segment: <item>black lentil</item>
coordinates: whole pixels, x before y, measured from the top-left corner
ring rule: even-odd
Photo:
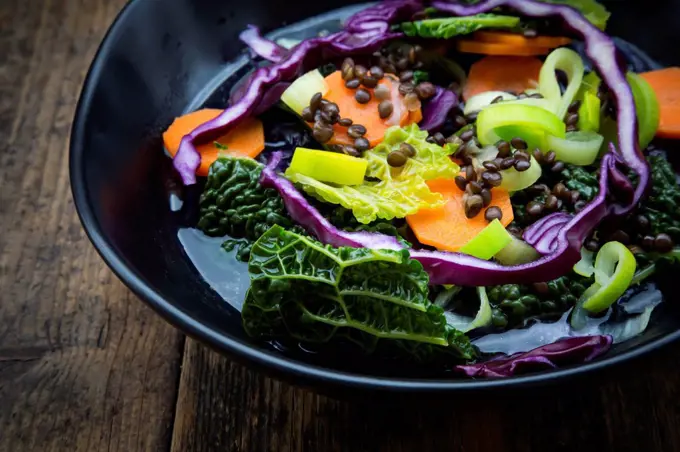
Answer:
[[[409,157],[414,157],[416,154],[416,149],[410,144],[405,142],[400,145],[400,146],[399,150],[403,153]]]
[[[360,80],[355,78],[355,79],[346,80],[345,85],[348,89],[358,89],[361,84]]]
[[[495,206],[493,206],[488,208],[485,212],[485,219],[489,222],[491,222],[496,219],[501,220],[503,216],[502,211],[499,207]]]
[[[393,151],[388,154],[387,161],[390,166],[395,167],[402,167],[407,162],[408,158],[402,153],[398,151]]]
[[[498,148],[499,153],[499,157],[503,157],[504,158],[509,156],[511,151],[511,149],[510,144],[506,141],[502,140],[498,142],[494,145]]]
[[[457,175],[454,179],[454,181],[459,189],[463,191],[466,189],[468,182],[466,178],[460,175]]]
[[[348,129],[348,135],[352,138],[356,138],[354,139],[364,136],[367,132],[367,131],[366,127],[360,124],[352,124]]]
[[[477,194],[468,196],[467,197],[464,203],[464,208],[465,214],[467,218],[473,218],[477,216],[481,211],[483,207],[483,200],[481,196]]]
[[[487,208],[490,204],[492,199],[492,196],[491,192],[488,188],[484,188],[480,194],[483,200],[483,206]]]
[[[394,108],[392,103],[388,100],[382,100],[378,106],[378,110],[380,118],[383,119],[387,118],[392,115]]]
[[[512,146],[516,149],[520,150],[524,150],[527,149],[527,143],[523,139],[519,137],[514,137],[511,141]]]
[[[365,104],[367,103],[371,100],[371,96],[370,92],[362,88],[356,90],[355,96],[355,100],[359,103],[361,104]]]
[[[514,167],[517,171],[522,172],[523,172],[527,170],[531,167],[531,163],[529,161],[525,160],[516,160]]]

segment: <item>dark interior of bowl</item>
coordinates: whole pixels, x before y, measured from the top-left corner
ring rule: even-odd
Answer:
[[[200,187],[182,188],[162,150],[161,133],[174,117],[200,106],[223,107],[234,83],[251,67],[237,34],[248,24],[256,24],[268,33],[277,30],[277,36],[304,38],[322,28],[332,28],[354,8],[343,1],[297,1],[283,5],[265,0],[234,2],[219,0],[175,0],[168,2],[137,0],[127,7],[105,41],[86,84],[73,129],[71,165],[74,196],[88,234],[112,268],[138,294],[178,327],[220,349],[277,369],[310,375],[310,363],[331,370],[315,369],[316,377],[338,376],[337,381],[361,382],[348,374],[335,374],[334,370],[351,371],[364,376],[396,375],[382,366],[342,359],[337,355],[323,359],[307,353],[280,354],[269,345],[252,342],[242,330],[239,313],[206,282],[187,255],[178,237],[179,229],[195,225],[194,208]],[[680,2],[667,0],[650,7],[640,2],[611,1],[607,5],[614,12],[609,31],[635,44],[663,65],[680,64],[680,55],[675,45],[680,39],[677,19],[680,15]],[[601,360],[610,362],[664,342],[679,328],[674,316],[656,320],[643,336],[614,348]],[[224,267],[221,274],[228,282],[221,292],[228,294],[231,287],[247,285],[247,276],[236,268]],[[427,375],[439,379],[442,387],[480,386],[480,382],[446,380],[444,375]],[[343,6],[347,9],[304,24],[286,26]],[[173,209],[177,197],[185,201],[183,209]],[[425,380],[409,382],[416,387],[423,386]],[[558,375],[566,371],[555,371],[544,375]]]

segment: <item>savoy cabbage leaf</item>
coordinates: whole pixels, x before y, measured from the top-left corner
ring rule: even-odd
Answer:
[[[406,35],[411,37],[416,36],[424,38],[433,38],[448,39],[457,36],[469,34],[483,28],[513,28],[519,25],[520,21],[519,17],[500,15],[489,13],[484,13],[472,16],[462,17],[448,17],[427,19],[413,22],[406,22],[401,24],[401,29]]]
[[[242,312],[244,328],[249,335],[262,338],[289,337],[308,343],[351,342],[357,344],[367,353],[385,349],[396,350],[420,361],[428,360],[442,352],[466,359],[474,357],[474,351],[467,337],[462,333],[448,326],[442,308],[428,301],[428,276],[419,262],[409,259],[408,250],[377,250],[325,246],[307,237],[273,226],[253,246],[249,263],[251,287]]]

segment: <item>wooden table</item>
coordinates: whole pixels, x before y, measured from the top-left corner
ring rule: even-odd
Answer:
[[[512,451],[631,450],[680,451],[680,347],[671,347],[648,359],[621,368],[603,378],[589,379],[575,389],[554,388],[531,395],[510,393],[484,399],[449,399],[437,402],[389,401],[341,402],[267,378],[205,348],[169,326],[129,292],[105,266],[84,235],[76,215],[70,193],[67,158],[70,125],[81,84],[99,41],[125,0],[0,0],[0,451],[267,451]]]

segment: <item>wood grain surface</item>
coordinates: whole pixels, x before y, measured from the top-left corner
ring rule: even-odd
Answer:
[[[446,451],[680,451],[680,346],[670,347],[650,357],[573,386],[477,397],[435,400],[392,398],[339,401],[265,377],[213,352],[192,340],[187,340],[137,300],[107,269],[84,235],[74,209],[69,187],[67,157],[69,129],[81,83],[98,43],[125,0],[0,0],[0,451],[16,452],[29,451]]]

